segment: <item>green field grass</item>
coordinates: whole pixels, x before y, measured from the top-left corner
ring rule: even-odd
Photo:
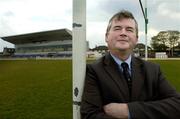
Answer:
[[[72,64],[70,60],[65,61],[63,60],[43,60],[45,61],[39,60],[26,60],[22,61],[0,61],[0,119],[71,119],[72,117],[72,88],[72,74],[71,67],[72,69]]]
[[[178,92],[180,92],[180,60],[149,60],[152,62],[159,64],[161,67],[161,69],[166,78],[170,83],[171,84],[175,87]]]
[[[0,61],[0,119],[72,119],[72,64],[71,60],[21,60],[17,61]],[[180,60],[173,60],[175,61],[170,60],[164,61],[158,60],[154,60],[151,62],[155,62],[161,65],[161,68],[163,72],[172,85],[180,92]]]

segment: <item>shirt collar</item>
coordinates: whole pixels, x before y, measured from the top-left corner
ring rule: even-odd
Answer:
[[[130,71],[131,69],[131,61],[132,57],[133,56],[129,55],[128,59],[127,59],[124,61],[121,60],[112,54],[110,52],[110,54],[118,65],[120,66],[118,67],[121,67],[121,63],[126,62],[128,64]]]

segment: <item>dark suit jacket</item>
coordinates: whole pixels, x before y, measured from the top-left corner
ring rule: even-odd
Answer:
[[[81,118],[84,119],[113,119],[113,118],[105,114],[103,110],[103,106],[109,103],[128,103],[129,111],[132,119],[180,119],[180,95],[176,92],[174,88],[171,87],[165,79],[160,70],[159,65],[144,61],[138,58],[132,57],[132,70],[131,74],[132,78],[132,94],[130,97],[127,83],[125,80],[122,73],[119,69],[118,66],[109,53],[106,54],[106,55],[92,64],[87,65],[85,83],[82,99],[81,112]]]

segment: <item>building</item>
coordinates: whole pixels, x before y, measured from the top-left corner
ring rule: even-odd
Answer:
[[[135,56],[137,57],[141,57],[141,58],[145,57],[145,45],[142,43],[137,43],[133,51]],[[152,51],[152,48],[148,46],[147,48],[148,50],[148,57],[154,57],[154,55]]]
[[[2,39],[15,45],[15,52],[13,56],[14,57],[72,57],[72,33],[70,30],[66,29],[60,29],[56,30],[46,31],[33,33],[18,35],[2,37]]]
[[[103,45],[104,46],[97,46],[94,48],[89,50],[86,54],[87,56],[85,57],[90,58],[98,58],[102,56],[107,52],[108,52],[108,47]]]
[[[13,48],[9,48],[5,47],[3,50],[2,55],[7,56],[11,56],[15,53],[15,49]]]

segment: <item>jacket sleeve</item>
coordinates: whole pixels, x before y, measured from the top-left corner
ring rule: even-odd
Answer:
[[[155,99],[154,100],[146,101],[138,102],[140,101],[134,102],[132,102],[128,103],[128,105],[131,116],[132,119],[176,119],[180,117],[180,94],[177,92],[176,92],[174,88],[170,86],[170,84],[166,81],[164,76],[162,74],[159,67],[157,69],[158,78],[156,84],[157,82],[157,95]]]
[[[86,72],[85,82],[83,94],[82,99],[80,111],[81,113],[81,119],[115,119],[109,116],[104,113],[103,108],[102,100],[100,90],[98,84],[97,78],[98,78],[95,72],[91,66],[92,65],[87,65]]]

